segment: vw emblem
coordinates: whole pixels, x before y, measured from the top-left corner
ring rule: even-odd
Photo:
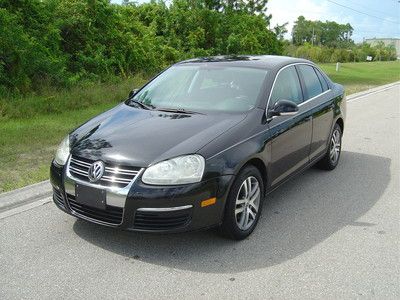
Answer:
[[[91,183],[92,182],[96,182],[99,180],[100,180],[104,173],[105,167],[103,162],[101,161],[95,161],[89,168],[88,173],[88,177]]]

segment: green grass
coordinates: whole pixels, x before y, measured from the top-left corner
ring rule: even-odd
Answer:
[[[0,193],[48,179],[50,162],[62,138],[74,128],[96,115],[109,109],[126,98],[130,90],[143,84],[144,80],[141,76],[115,83],[80,86],[72,89],[59,91],[47,91],[40,95],[30,95],[26,97],[8,98],[0,99]]]
[[[84,85],[67,90],[49,90],[39,95],[31,95],[23,97],[6,97],[0,98],[0,193],[47,179],[49,175],[49,164],[61,139],[71,130],[90,118],[112,107],[124,99],[132,88],[140,86],[144,81],[141,76],[116,83]],[[339,72],[335,72],[335,64],[324,64],[320,66],[336,82],[343,84],[349,94],[384,84],[400,80],[400,62],[374,62],[372,63],[352,63],[342,64]]]
[[[344,85],[348,95],[382,85],[400,80],[400,61],[393,61],[391,62],[374,62],[352,63],[346,63],[340,64],[339,72],[336,72],[336,64],[320,64],[321,68],[326,72],[333,81]]]
[[[73,88],[60,90],[54,89],[45,90],[38,94],[33,94],[25,96],[11,96],[0,97],[0,120],[5,119],[18,119],[33,118],[39,115],[57,115],[65,112],[86,109],[101,104],[117,103],[126,98],[130,90],[145,83],[146,80],[141,76],[137,76],[132,78],[110,83],[90,83],[82,84]]]
[[[50,162],[62,137],[66,135],[69,131],[90,118],[114,106],[114,104],[100,104],[85,109],[72,111],[54,115],[43,115],[29,119],[12,119],[5,121],[1,121],[0,132],[0,192],[6,191],[44,180],[48,178]]]

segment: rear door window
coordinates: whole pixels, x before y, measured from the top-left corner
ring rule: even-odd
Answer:
[[[308,65],[298,65],[298,68],[302,75],[304,82],[306,91],[305,91],[307,96],[307,100],[316,96],[322,93],[323,91],[322,86],[318,77],[313,67]]]
[[[289,100],[294,102],[299,105],[303,100],[302,92],[300,83],[298,75],[296,70],[294,66],[289,66],[291,67],[287,67],[280,72],[277,77],[271,93],[269,107],[273,107],[276,102],[280,100]]]
[[[329,90],[329,86],[326,80],[319,70],[315,68],[314,69],[320,81],[324,92],[328,90]]]

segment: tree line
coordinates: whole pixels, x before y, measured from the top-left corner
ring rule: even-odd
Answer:
[[[286,44],[283,54],[288,56],[304,58],[315,62],[324,63],[349,62],[363,62],[367,61],[367,58],[374,61],[389,61],[397,59],[396,50],[394,46],[390,45],[386,46],[383,41],[372,47],[369,43],[353,44],[345,48],[337,48],[320,45],[316,46],[306,42],[304,44],[297,46],[293,44]]]
[[[374,60],[396,60],[396,50],[394,46],[386,46],[381,42],[374,46],[365,43],[355,44],[351,37],[354,30],[350,23],[344,24],[340,24],[330,21],[312,21],[306,19],[300,15],[294,24],[292,31],[292,43],[286,42],[284,49],[284,54],[286,55],[304,58],[317,62],[325,63],[334,62],[353,62],[366,61],[368,56]]]
[[[138,73],[153,74],[173,62],[192,57],[231,54],[283,54],[282,44],[273,31],[268,29],[270,17],[267,13],[267,0],[174,0],[168,6],[163,0],[153,0],[148,3],[138,4],[134,2],[124,1],[122,5],[113,4],[106,0],[0,0],[0,90],[30,91],[44,85],[59,86],[67,86],[83,80],[109,80],[114,77],[127,77]]]
[[[352,25],[307,20],[300,15],[292,30],[292,41],[287,41],[284,37],[288,30],[287,23],[270,29],[270,21],[271,17],[268,13],[268,0],[174,0],[167,5],[164,0],[152,0],[147,3],[138,4],[128,0],[124,0],[122,5],[113,4],[108,0],[0,0],[0,94],[12,92],[28,92],[37,90],[43,87],[68,87],[84,81],[106,81],[129,77],[135,74],[142,74],[147,77],[177,61],[194,57],[233,54],[283,54],[311,59],[316,62],[364,61],[368,55],[381,60],[387,60],[396,58],[394,49],[380,45],[372,47],[366,44],[356,45],[351,38],[353,30]]]

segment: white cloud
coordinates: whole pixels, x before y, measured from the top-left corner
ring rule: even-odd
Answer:
[[[281,24],[289,22],[288,29],[291,29],[295,20],[301,15],[308,19],[314,20],[321,19],[321,16],[325,16],[327,13],[327,9],[326,4],[319,5],[315,3],[311,0],[301,0],[297,1],[283,0],[269,0],[268,5],[268,9],[267,13],[272,14],[271,25],[272,27],[277,24]]]
[[[269,0],[267,13],[272,15],[271,24],[271,28],[278,24],[282,25],[287,22],[289,22],[287,27],[288,31],[286,38],[290,38],[292,29],[295,21],[301,15],[310,20],[333,21],[340,23],[352,23],[353,19],[352,17],[342,12],[333,11],[326,1],[323,2],[314,0],[300,0],[296,1],[290,0]]]

